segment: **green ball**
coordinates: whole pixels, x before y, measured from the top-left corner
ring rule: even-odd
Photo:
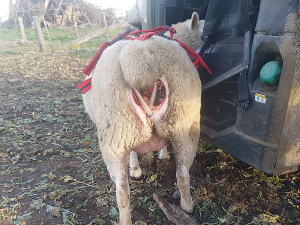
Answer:
[[[276,61],[270,61],[264,65],[260,71],[260,77],[261,81],[263,84],[268,86],[277,84],[280,78],[281,71],[282,65],[280,62]]]

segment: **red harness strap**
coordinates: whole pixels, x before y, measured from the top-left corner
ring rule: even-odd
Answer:
[[[190,48],[185,44],[181,42],[177,39],[173,39],[175,40],[181,45],[188,54],[191,60],[196,68],[197,69],[199,68],[199,64],[200,65],[206,69],[211,76],[212,73],[208,67],[200,56],[199,54],[198,54]]]
[[[85,74],[89,76],[90,74],[94,69],[97,63],[105,49],[109,46],[110,42],[105,42],[100,48],[89,64],[85,69],[83,72]]]
[[[91,88],[91,81],[92,77],[91,77],[87,79],[83,82],[77,86],[79,90],[83,93],[81,94],[84,94],[90,90]]]
[[[137,40],[143,41],[152,37],[153,36],[161,36],[168,39],[177,41],[183,48],[186,51],[190,58],[197,70],[201,64],[210,74],[212,73],[200,56],[185,44],[176,39],[173,39],[174,33],[176,33],[176,29],[168,26],[161,26],[156,28],[147,30],[141,30],[135,31],[128,33],[122,33],[114,37],[112,41],[110,42],[105,42],[100,48],[97,53],[89,64],[85,69],[85,70],[82,72],[88,76],[90,75],[92,71],[94,71],[96,65],[102,54],[107,47],[122,39]],[[82,82],[81,84],[77,86],[84,95],[87,92],[91,89],[91,77]],[[163,33],[169,31],[170,31],[170,37],[164,36]],[[133,38],[128,35],[134,35],[135,37]]]

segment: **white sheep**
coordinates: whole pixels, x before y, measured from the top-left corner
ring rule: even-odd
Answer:
[[[181,196],[180,207],[187,212],[192,212],[194,204],[190,195],[189,170],[195,156],[197,149],[200,131],[201,83],[198,73],[186,52],[176,41],[171,41],[161,37],[154,36],[144,41],[134,40],[121,40],[106,49],[97,63],[91,82],[92,89],[83,95],[84,104],[89,115],[97,127],[100,149],[105,163],[112,179],[116,185],[116,195],[120,216],[120,225],[131,225],[130,206],[130,192],[128,180],[128,163],[130,157],[130,175],[136,178],[141,177],[141,170],[138,164],[137,153],[146,153],[162,149],[168,141],[172,143],[176,161],[176,171],[177,183]],[[189,31],[188,36],[198,36],[203,26],[198,23],[199,17],[195,12],[191,19],[177,26],[177,37],[194,49],[199,41],[192,37],[192,44],[179,33]],[[161,158],[167,158],[168,154],[165,147],[161,154]],[[146,91],[152,89],[158,94],[149,96],[150,91]],[[146,115],[153,114],[151,118]]]
[[[203,31],[205,20],[199,20],[199,16],[195,11],[192,15],[191,19],[187,20],[186,21],[181,23],[173,24],[172,27],[176,29],[177,33],[175,34],[174,35],[174,39],[175,38],[189,46],[191,49],[195,51],[199,46],[202,46],[203,42],[201,38]]]

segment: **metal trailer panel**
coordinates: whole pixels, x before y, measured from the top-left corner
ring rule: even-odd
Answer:
[[[240,159],[258,169],[270,174],[276,175],[296,171],[300,163],[300,73],[299,40],[298,36],[300,23],[299,18],[300,5],[298,0],[276,0],[276,5],[273,0],[252,0],[260,5],[254,33],[251,39],[251,61],[247,77],[252,105],[245,111],[237,111],[238,93],[237,83],[242,67],[237,66],[226,72],[215,77],[204,78],[205,74],[200,71],[199,74],[202,78],[203,86],[201,120],[201,138]],[[170,25],[190,18],[193,11],[199,12],[200,19],[204,19],[208,5],[208,0],[138,0],[135,6],[137,10],[133,10],[137,18],[131,17],[133,21],[140,21],[141,29],[148,29],[163,25]],[[281,76],[278,85],[272,90],[263,87],[259,77],[259,73],[264,64],[274,60],[280,60],[283,64]],[[257,94],[264,96],[265,102],[257,101]]]

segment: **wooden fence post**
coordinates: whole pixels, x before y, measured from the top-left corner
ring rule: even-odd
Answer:
[[[104,19],[105,27],[107,27],[107,23],[106,19],[105,15],[106,17],[106,13],[104,13],[103,17]],[[108,32],[106,33],[107,41],[109,41],[109,37]]]
[[[22,35],[22,42],[26,42],[27,41],[26,36],[26,35],[25,31],[22,17],[18,17],[18,19],[21,31]]]
[[[38,18],[39,17],[33,16],[33,21],[35,29],[39,44],[40,48],[42,52],[46,52],[46,47],[43,35],[41,29],[40,24]]]
[[[77,28],[77,24],[74,14],[73,16],[73,20],[76,33],[77,38],[78,40],[79,36]]]
[[[51,40],[48,30],[44,16],[43,17],[43,21],[46,31],[49,41],[51,42]]]

